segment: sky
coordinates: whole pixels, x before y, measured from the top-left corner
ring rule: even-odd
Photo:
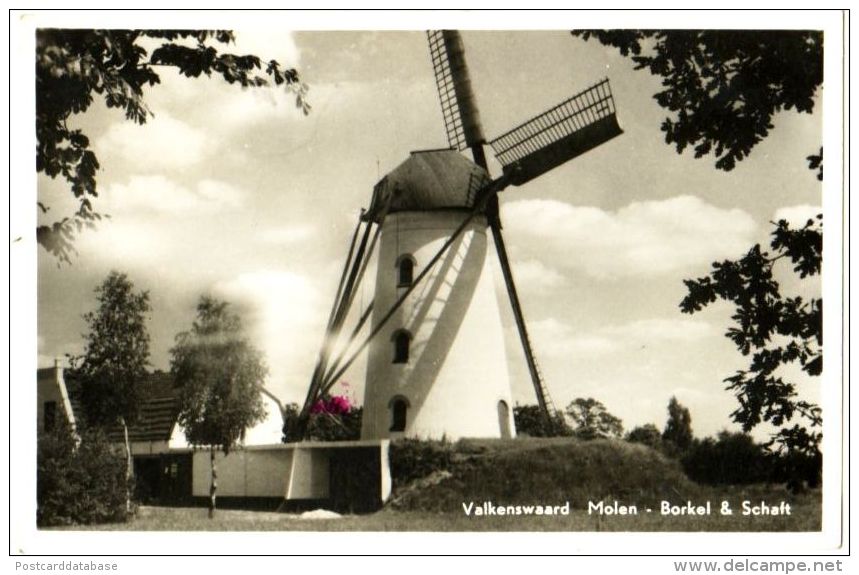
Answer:
[[[169,369],[169,352],[177,333],[190,328],[198,298],[205,293],[227,300],[241,313],[254,342],[266,355],[270,373],[265,386],[285,402],[300,401],[306,392],[352,231],[361,208],[368,205],[374,184],[415,150],[447,146],[424,32],[292,32],[271,28],[237,30],[236,52],[249,52],[296,67],[309,87],[310,115],[302,116],[290,94],[278,89],[241,90],[214,79],[187,80],[160,69],[162,83],[145,94],[154,117],[144,126],[133,125],[115,111],[96,106],[73,121],[88,133],[101,163],[97,208],[111,218],[78,238],[71,265],[60,264],[43,250],[38,250],[38,364],[51,366],[55,357],[83,352],[84,313],[95,308],[94,289],[112,269],[125,272],[139,289],[148,290],[153,308],[149,322],[153,369]],[[718,303],[693,316],[680,313],[684,279],[704,276],[714,260],[739,257],[755,243],[768,241],[772,221],[783,218],[799,223],[821,209],[821,187],[804,160],[821,145],[820,98],[814,114],[778,113],[770,136],[731,172],[716,171],[713,158],[696,159],[665,144],[659,126],[666,113],[652,100],[660,82],[614,51],[559,31],[465,31],[462,36],[485,131],[490,139],[608,76],[624,134],[522,187],[510,187],[500,195],[504,234],[537,357],[555,405],[561,408],[577,397],[596,397],[629,428],[651,422],[662,429],[672,395],[690,409],[694,433],[701,436],[736,428],[729,419],[737,403],[722,381],[747,363],[725,336],[731,308]],[[496,273],[515,402],[536,403],[500,276]],[[70,212],[75,204],[64,183],[39,175],[38,195],[51,205],[51,216]],[[361,400],[365,364],[359,360],[344,376],[350,393]],[[819,381],[800,381],[801,394],[817,401]],[[372,296],[372,272],[359,293],[365,304]],[[784,284],[807,296],[820,288]]]

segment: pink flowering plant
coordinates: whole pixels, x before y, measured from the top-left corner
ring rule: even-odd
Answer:
[[[339,383],[339,388],[335,394],[325,396],[317,400],[310,409],[310,419],[308,428],[303,438],[321,441],[333,441],[356,440],[360,438],[361,424],[363,411],[354,398],[354,392],[346,381]],[[297,404],[291,404],[286,408],[284,432],[284,441],[290,441],[301,440],[293,435],[290,425],[298,420],[299,408]]]
[[[311,409],[311,414],[347,415],[352,409],[352,405],[348,397],[341,395],[336,395],[326,398],[320,399],[315,403]]]

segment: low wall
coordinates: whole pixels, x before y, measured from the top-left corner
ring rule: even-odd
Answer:
[[[293,450],[282,449],[277,446],[265,446],[232,450],[226,457],[221,451],[216,453],[215,461],[218,479],[218,495],[225,497],[283,497],[287,494],[286,484],[292,464]],[[192,493],[194,497],[208,496],[210,487],[211,469],[210,454],[208,450],[200,450],[193,453],[193,467]]]
[[[350,512],[363,512],[378,509],[390,495],[391,487],[387,440],[372,441],[312,442],[251,446],[233,450],[227,455],[217,451],[215,460],[218,479],[217,497],[232,500],[278,500],[295,503],[300,508],[303,501],[326,502],[327,508]],[[192,471],[191,494],[194,499],[208,497],[211,477],[210,452],[205,449],[192,451]],[[191,450],[177,449],[170,452],[187,452]]]

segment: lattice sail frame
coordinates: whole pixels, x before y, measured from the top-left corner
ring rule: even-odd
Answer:
[[[483,147],[486,141],[483,131],[479,112],[472,87],[465,54],[465,47],[461,36],[457,30],[437,30],[427,32],[429,47],[447,135],[451,148],[461,151],[468,147],[472,149],[476,163],[486,169]]]
[[[435,78],[441,104],[443,119],[449,144],[452,148],[462,151],[466,146],[466,139],[450,67],[447,63],[448,59],[447,49],[442,30],[429,30],[427,35]]]
[[[511,177],[514,184],[520,185],[597,146],[623,132],[617,122],[615,105],[608,78],[600,82],[489,142],[497,159],[502,165],[504,172]]]

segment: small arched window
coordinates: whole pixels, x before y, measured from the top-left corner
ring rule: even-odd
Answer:
[[[415,259],[408,254],[400,256],[398,260],[397,265],[397,279],[398,287],[407,287],[412,285],[414,278]]]
[[[403,397],[399,396],[392,399],[389,405],[391,412],[391,425],[389,431],[394,432],[400,432],[405,431],[407,421],[408,401]]]
[[[411,339],[411,334],[405,330],[399,330],[394,333],[392,340],[394,348],[394,352],[393,363],[407,363],[409,359],[409,351]]]

